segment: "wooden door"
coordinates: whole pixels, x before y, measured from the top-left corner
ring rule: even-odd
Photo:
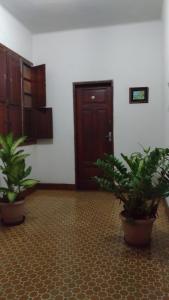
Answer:
[[[1,103],[5,103],[6,102],[7,94],[7,85],[6,87],[7,81],[7,72],[6,55],[6,49],[5,51],[4,47],[0,46],[0,101]]]
[[[21,105],[21,68],[20,57],[17,55],[11,52],[8,52],[7,57],[8,76],[9,83],[8,86],[8,103],[14,105]]]
[[[113,81],[107,81],[105,82],[77,83],[74,84],[74,100],[75,122],[75,142],[76,164],[76,185],[78,189],[94,189],[97,187],[95,183],[92,179],[94,176],[99,175],[100,170],[93,164],[97,159],[103,157],[104,153],[113,153]]]

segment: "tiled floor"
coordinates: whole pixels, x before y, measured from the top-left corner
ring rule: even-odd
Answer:
[[[165,300],[169,299],[169,221],[165,214],[163,206],[161,206],[158,219],[154,227],[152,246],[146,249],[140,249],[130,248],[124,244],[120,221],[118,216],[120,209],[119,202],[113,198],[111,194],[95,192],[37,191],[28,198],[26,205],[26,220],[25,224],[11,228],[0,227],[0,300],[38,300],[42,299],[61,300],[74,300],[78,299],[87,300],[99,300],[118,299],[139,300],[148,299],[152,300],[161,299]]]

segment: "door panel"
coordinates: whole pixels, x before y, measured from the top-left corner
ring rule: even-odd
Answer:
[[[14,54],[15,53],[8,52],[7,57],[8,76],[9,80],[8,88],[9,96],[9,104],[16,105],[21,105],[21,67],[20,60],[19,56]]]
[[[83,103],[91,103],[91,101],[97,103],[106,103],[107,90],[106,86],[105,88],[103,87],[98,87],[97,89],[95,88],[88,88],[84,89],[82,95],[83,99]]]
[[[38,66],[32,67],[32,87],[33,101],[33,105],[35,108],[39,108],[47,106],[46,105],[46,69],[45,65],[40,65]]]
[[[14,106],[10,106],[8,107],[9,121],[9,132],[13,132],[14,137],[20,137],[22,134],[22,123],[21,108],[19,107]]]
[[[32,112],[32,131],[35,139],[52,139],[53,137],[53,123],[52,112],[52,108],[41,108],[37,109],[34,109]]]
[[[23,133],[26,137],[27,135],[27,140],[31,140],[33,139],[33,135],[32,120],[33,122],[32,117],[32,109],[28,108],[24,108],[23,113]]]
[[[82,118],[81,126],[83,126],[80,129],[82,132],[79,143],[79,146],[81,146],[81,150],[79,154],[80,160],[83,161],[87,162],[92,160],[93,152],[90,146],[92,142],[93,138],[93,130],[92,126],[93,120],[93,115],[91,110],[84,109],[81,116]]]
[[[103,157],[104,153],[113,153],[113,105],[112,101],[113,91],[112,83],[109,84],[105,83],[94,84],[96,83],[78,85],[77,88],[75,85],[75,114],[76,150],[76,184],[79,189],[85,189],[96,188],[95,182],[91,179],[92,177],[100,174],[100,170],[93,164],[99,158]]]
[[[4,48],[0,46],[0,102],[6,102],[7,92],[7,85],[6,87],[7,81],[7,73],[6,56],[6,52]]]
[[[111,150],[110,144],[108,141],[107,136],[109,131],[109,127],[108,120],[107,121],[108,114],[107,107],[103,108],[96,108],[93,114],[95,134],[94,140],[95,142],[95,149],[96,149],[93,154],[93,160],[95,161],[99,158],[103,157],[103,154],[106,153],[111,152],[112,148]]]
[[[8,127],[7,118],[7,109],[5,104],[0,104],[0,134],[6,134],[7,132],[7,125]]]

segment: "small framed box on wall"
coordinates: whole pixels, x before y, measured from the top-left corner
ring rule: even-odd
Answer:
[[[132,104],[148,103],[149,101],[149,88],[147,87],[137,87],[135,88],[130,88],[129,91],[129,103]]]

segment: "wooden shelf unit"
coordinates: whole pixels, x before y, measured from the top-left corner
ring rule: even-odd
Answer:
[[[24,135],[28,136],[28,143],[35,143],[39,139],[51,139],[53,135],[52,112],[52,108],[46,108],[46,78],[45,65],[35,66],[30,62],[25,59],[6,47],[0,43],[0,133],[5,134],[9,132],[13,132],[14,136],[17,137]]]
[[[29,138],[34,140],[41,139],[53,139],[53,127],[52,108],[46,108],[46,70],[45,65],[34,66],[31,64],[26,63],[28,62],[23,62],[22,70],[23,100],[23,120],[24,120],[23,124],[24,132]],[[33,125],[36,124],[36,126]]]

